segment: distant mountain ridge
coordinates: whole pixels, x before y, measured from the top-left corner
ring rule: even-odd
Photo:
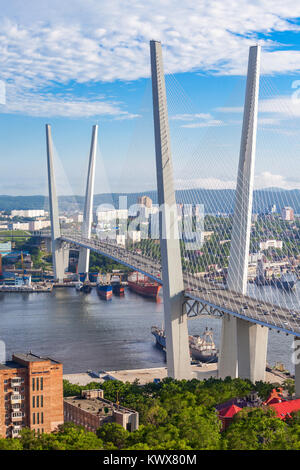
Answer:
[[[204,204],[204,209],[206,213],[228,213],[233,211],[235,195],[235,190],[230,189],[212,190],[199,188],[191,190],[176,190],[176,199],[178,203],[183,203]],[[290,206],[294,209],[295,213],[300,213],[300,190],[296,189],[292,190],[287,190],[279,188],[267,188],[265,189],[255,190],[253,196],[253,213],[260,213],[265,211],[275,204],[279,212],[283,206]],[[15,209],[37,209],[48,208],[48,198],[40,195],[32,196],[16,196],[0,195],[0,210],[4,210],[9,211]],[[94,206],[95,210],[100,204],[112,204],[117,208],[119,205],[119,196],[126,196],[128,207],[137,203],[137,198],[142,195],[148,195],[153,201],[153,203],[157,203],[157,195],[156,191],[144,191],[146,192],[126,193],[98,194],[94,195]],[[84,196],[59,196],[59,203],[60,211],[68,211],[83,210],[84,202]]]

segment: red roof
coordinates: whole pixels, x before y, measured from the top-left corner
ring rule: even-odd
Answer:
[[[283,419],[292,412],[300,410],[300,399],[294,399],[296,400],[285,401],[280,403],[270,404],[269,406],[274,409],[276,413],[278,418]]]
[[[282,392],[282,388],[279,389],[279,394],[275,388],[271,391],[271,392],[268,398],[264,403],[265,405],[269,405],[282,402],[282,401],[286,401],[282,396],[283,390]]]
[[[222,417],[226,418],[230,418],[232,417],[242,409],[242,408],[239,407],[235,405],[232,405],[228,407],[223,409],[219,412],[219,416]]]

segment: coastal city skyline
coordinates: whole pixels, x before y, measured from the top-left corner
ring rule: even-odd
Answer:
[[[0,152],[3,161],[0,177],[0,450],[101,450],[91,456],[105,465],[197,464],[200,450],[300,450],[300,383],[300,145],[300,7],[289,0],[283,5],[278,0],[197,2],[173,0],[151,1],[144,5],[137,0],[84,0],[43,2],[14,0],[3,8],[0,25]]]

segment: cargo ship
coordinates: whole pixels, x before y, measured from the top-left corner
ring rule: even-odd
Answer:
[[[202,336],[196,335],[193,336],[189,335],[189,341],[190,355],[192,359],[198,360],[202,362],[209,363],[213,363],[218,361],[218,352],[215,345],[213,338],[213,334],[212,329],[206,328]],[[151,327],[151,332],[154,336],[156,340],[157,345],[161,347],[162,349],[166,350],[166,342],[165,331],[155,326]]]
[[[110,284],[98,283],[97,286],[97,291],[100,297],[101,298],[105,300],[110,300],[112,297],[112,287]]]
[[[136,272],[128,277],[128,286],[132,291],[137,293],[143,296],[156,299],[161,289],[161,285],[154,281],[152,281],[147,277],[142,274]]]

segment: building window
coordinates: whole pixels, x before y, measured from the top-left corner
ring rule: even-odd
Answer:
[[[35,408],[35,396],[33,396],[32,399],[32,407]]]
[[[35,378],[32,378],[32,389],[34,392],[35,388]]]
[[[33,420],[32,418],[33,424],[34,426],[35,424],[35,414],[34,412],[32,416]]]
[[[36,406],[39,407],[39,396],[37,396],[36,399]]]
[[[36,378],[36,389],[38,392],[39,388],[39,378]]]
[[[41,424],[44,424],[44,415],[42,411],[41,414]]]
[[[43,390],[43,377],[41,377],[40,380],[40,390]]]
[[[37,424],[41,423],[39,421],[39,413],[37,413]]]
[[[40,398],[41,398],[40,406],[43,407],[43,395],[42,394]]]

